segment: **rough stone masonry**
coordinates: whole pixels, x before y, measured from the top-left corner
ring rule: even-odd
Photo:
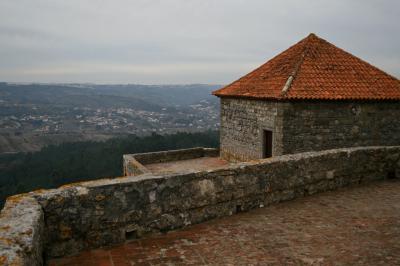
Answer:
[[[276,101],[254,100],[239,98],[230,98],[222,97],[221,102],[221,114],[220,143],[221,157],[231,161],[245,161],[263,158],[263,130],[272,131],[273,137],[272,152],[273,156],[311,151],[317,151],[345,147],[400,145],[400,104],[395,101],[376,102],[370,101]]]
[[[238,212],[337,188],[388,178],[400,177],[400,146],[392,147],[370,147],[348,148],[280,156],[268,159],[233,164],[217,169],[190,173],[159,176],[146,174],[138,176],[99,180],[75,184],[51,190],[38,191],[12,197],[8,199],[0,217],[0,261],[6,265],[42,265],[42,253],[46,257],[58,257],[73,254],[83,250],[123,242],[127,240],[182,227],[218,217],[231,215]]]

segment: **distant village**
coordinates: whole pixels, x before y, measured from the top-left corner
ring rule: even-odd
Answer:
[[[49,133],[60,133],[80,131],[90,131],[106,133],[124,133],[141,135],[145,135],[152,132],[165,133],[172,133],[183,130],[192,132],[195,131],[214,130],[219,128],[219,119],[218,108],[206,100],[201,100],[199,103],[183,107],[178,106],[173,108],[169,107],[164,108],[160,111],[150,111],[131,108],[101,108],[75,107],[71,109],[64,109],[54,108],[48,113],[38,110],[42,107],[30,106],[31,112],[25,112],[18,114],[0,116],[0,133],[16,135],[35,132],[43,134]],[[19,105],[14,103],[14,107],[17,109]],[[3,101],[0,106],[8,104]]]

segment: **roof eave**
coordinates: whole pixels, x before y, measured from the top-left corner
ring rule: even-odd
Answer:
[[[361,98],[351,97],[346,98],[342,97],[341,98],[337,97],[328,98],[316,97],[275,97],[255,96],[237,95],[217,94],[213,93],[213,95],[218,97],[221,98],[231,98],[240,99],[238,98],[245,99],[259,100],[282,101],[371,101],[369,102],[376,101],[400,101],[400,97],[396,98],[397,97],[380,97],[376,98],[360,97]]]

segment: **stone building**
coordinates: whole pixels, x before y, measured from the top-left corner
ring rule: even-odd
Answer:
[[[355,146],[400,145],[400,81],[394,77],[324,40],[311,33],[310,35],[255,70],[229,85],[213,92],[221,100],[221,157],[233,161],[244,161],[286,154]]]

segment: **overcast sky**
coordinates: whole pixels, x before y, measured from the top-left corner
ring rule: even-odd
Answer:
[[[395,76],[400,78],[400,0],[282,0],[278,1],[258,0],[48,0],[0,0],[0,80],[19,82],[71,82],[159,84],[172,83],[212,83],[225,84],[238,78],[305,37],[312,32]]]

